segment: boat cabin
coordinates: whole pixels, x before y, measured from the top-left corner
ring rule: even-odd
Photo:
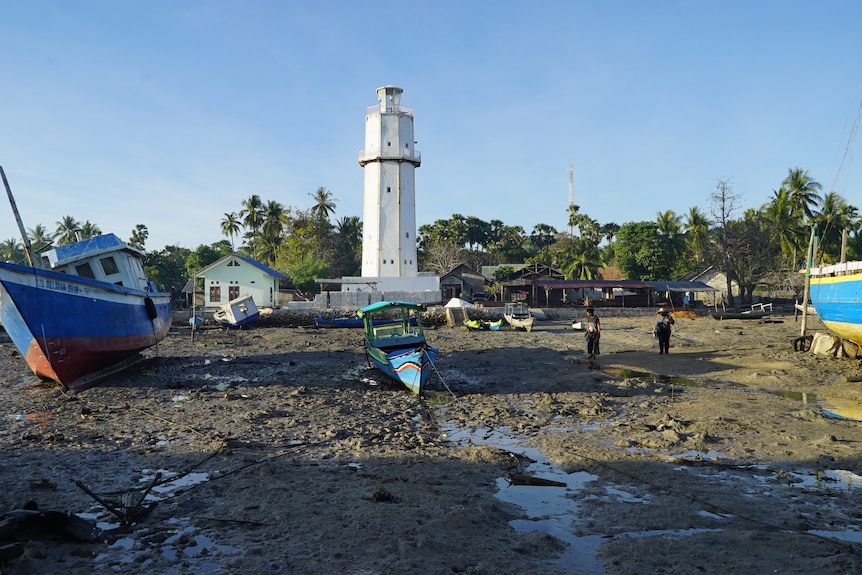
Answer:
[[[143,253],[120,240],[116,235],[109,233],[49,250],[41,254],[43,268],[64,274],[87,278],[139,290],[156,292],[154,284],[147,280],[143,267]]]

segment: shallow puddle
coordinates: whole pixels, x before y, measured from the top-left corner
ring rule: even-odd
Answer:
[[[500,500],[522,507],[527,518],[510,521],[510,526],[521,532],[539,531],[550,535],[567,544],[558,562],[567,575],[605,575],[606,571],[598,558],[599,547],[611,539],[631,537],[638,538],[672,535],[681,537],[710,532],[719,532],[723,529],[698,529],[656,530],[622,533],[609,537],[598,535],[576,535],[580,529],[579,522],[580,502],[589,497],[596,497],[595,493],[584,494],[586,484],[600,480],[598,476],[585,472],[567,473],[561,470],[538,449],[526,447],[507,429],[461,428],[444,423],[441,427],[447,439],[460,445],[486,445],[514,453],[531,462],[522,469],[524,475],[560,483],[565,486],[516,485],[504,476],[496,480],[497,496]],[[846,470],[824,470],[813,474],[789,473],[790,480],[787,489],[809,488],[838,492],[862,488],[862,477]],[[649,505],[651,497],[646,493],[637,493],[603,481],[601,499],[622,504]],[[862,532],[854,526],[841,531],[809,530],[811,534],[847,542],[862,542]],[[753,493],[759,493],[757,486],[771,478],[741,474],[735,478],[743,489],[751,488]],[[715,452],[678,454],[674,459],[722,459],[722,454]],[[703,511],[713,519],[728,519],[732,517]],[[698,473],[694,468],[682,465],[679,472]]]
[[[572,575],[605,575],[605,570],[597,558],[598,548],[606,539],[600,536],[576,536],[574,532],[579,509],[579,494],[587,483],[598,480],[598,476],[585,472],[567,473],[561,470],[537,449],[525,447],[505,429],[495,430],[480,428],[469,430],[443,425],[442,429],[449,440],[464,445],[487,445],[515,453],[533,461],[523,469],[523,473],[532,477],[563,483],[565,487],[552,486],[516,485],[503,476],[496,480],[498,491],[496,495],[501,500],[524,508],[527,519],[512,520],[509,525],[522,532],[538,531],[548,534],[569,545],[560,558],[559,563],[566,573]]]

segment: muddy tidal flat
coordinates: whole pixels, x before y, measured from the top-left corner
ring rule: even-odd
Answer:
[[[19,527],[0,528],[0,573],[126,574],[470,575],[596,575],[817,573],[862,574],[862,368],[859,361],[795,351],[791,342],[801,331],[792,314],[762,322],[678,316],[668,355],[660,355],[651,333],[653,317],[604,317],[599,309],[603,331],[599,359],[587,360],[583,336],[566,320],[538,321],[533,331],[470,332],[445,325],[428,330],[427,340],[442,350],[426,392],[418,398],[367,365],[359,330],[272,325],[267,322],[239,332],[207,327],[193,334],[182,322],[136,366],[76,395],[34,379],[8,337],[0,332],[0,519],[15,517]],[[49,524],[32,521],[33,508],[51,512]],[[824,329],[812,319],[809,333]]]

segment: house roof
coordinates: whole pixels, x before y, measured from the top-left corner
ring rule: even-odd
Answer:
[[[203,276],[208,272],[218,267],[230,259],[233,258],[240,260],[258,269],[268,275],[278,278],[287,278],[287,276],[276,271],[261,263],[249,258],[236,254],[230,254],[219,259],[211,264],[196,272],[195,276]]]
[[[486,277],[475,271],[464,264],[459,264],[441,277],[441,281],[448,277],[469,278],[477,281],[478,282],[486,282],[488,281]]]
[[[683,276],[680,280],[685,281],[696,281],[700,278],[704,277],[708,274],[717,272],[714,266],[709,266],[705,268],[698,271],[692,272]]]
[[[193,291],[196,293],[204,293],[203,289],[196,287],[193,279],[189,279],[183,288],[182,287],[181,293],[192,293]]]
[[[617,266],[608,266],[599,268],[598,273],[603,279],[608,280],[622,280],[626,278],[624,276]]]

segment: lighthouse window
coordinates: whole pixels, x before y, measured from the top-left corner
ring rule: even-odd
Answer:
[[[391,187],[387,187],[387,193],[391,193]]]
[[[406,238],[409,238],[409,232],[406,232],[405,234]]]
[[[391,147],[391,142],[387,142],[387,147]]]

